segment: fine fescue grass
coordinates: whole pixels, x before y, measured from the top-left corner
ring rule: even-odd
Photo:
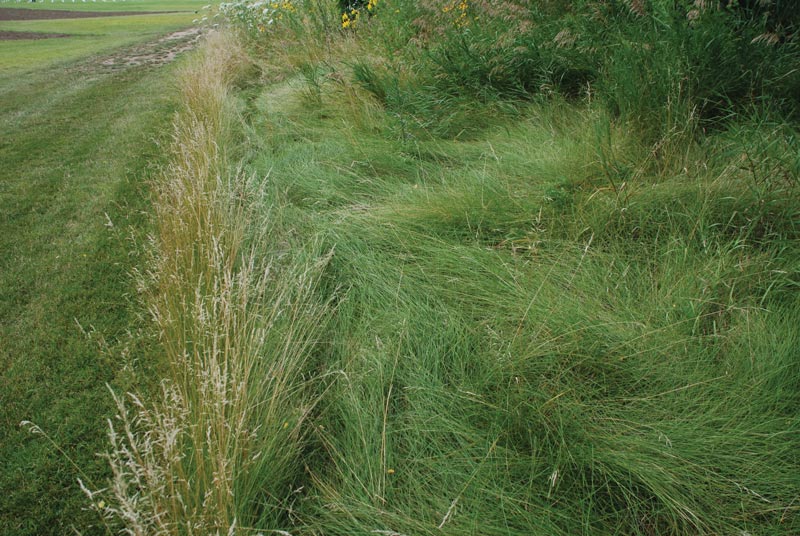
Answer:
[[[270,173],[273,196],[290,202],[283,215],[311,236],[321,235],[336,250],[325,276],[338,301],[326,364],[341,375],[325,393],[316,422],[317,451],[309,468],[308,498],[283,527],[311,534],[563,534],[716,534],[740,531],[792,534],[797,528],[795,500],[798,494],[796,392],[797,249],[787,241],[795,232],[775,209],[755,208],[749,175],[729,163],[692,175],[652,176],[635,165],[648,159],[635,136],[614,130],[609,141],[598,141],[595,132],[607,130],[608,116],[594,109],[554,104],[526,109],[513,127],[490,130],[474,141],[391,141],[391,120],[368,129],[348,127],[346,92],[331,86],[321,105],[307,105],[303,97],[275,108],[266,89],[259,115],[268,117],[271,151],[259,161]],[[625,163],[638,183],[611,175]]]
[[[521,68],[503,86],[475,85],[486,65],[473,65],[476,78],[459,82],[453,56],[433,56],[431,71],[391,45],[411,30],[386,33],[386,23],[359,22],[361,30],[338,33],[339,13],[309,1],[311,10],[248,49],[255,65],[236,67],[247,53],[229,39],[210,43],[183,85],[188,108],[177,118],[173,160],[157,190],[160,233],[152,282],[153,308],[170,365],[161,400],[135,403],[112,434],[116,503],[105,512],[123,516],[131,532],[181,534],[413,535],[440,534],[598,535],[795,534],[800,530],[798,323],[800,319],[797,126],[762,105],[720,121],[714,109],[672,99],[627,113],[591,90],[579,98],[570,84],[537,99],[518,100],[519,91],[540,91],[543,80],[519,80]],[[633,2],[624,16],[645,17],[645,4]],[[583,73],[591,80],[604,75],[621,84],[623,74]],[[468,2],[446,4],[458,14]],[[466,43],[475,62],[481,48]],[[417,9],[399,1],[397,13]]]
[[[228,93],[244,55],[232,40],[215,33],[179,79],[184,106],[175,118],[171,160],[154,188],[158,231],[151,271],[142,283],[151,290],[150,305],[163,344],[166,374],[160,399],[147,404],[134,395],[116,397],[121,423],[111,423],[109,460],[114,474],[109,505],[93,503],[107,518],[120,518],[131,534],[234,534],[238,525],[257,527],[277,518],[287,492],[302,467],[300,453],[308,429],[305,422],[318,396],[309,387],[308,372],[324,305],[313,298],[317,275],[326,258],[292,250],[290,264],[266,254],[282,247],[280,235],[264,228],[252,235],[244,224],[263,220],[263,215],[253,214],[251,196],[259,196],[243,174],[232,172],[228,147],[237,141],[233,126],[238,114]]]

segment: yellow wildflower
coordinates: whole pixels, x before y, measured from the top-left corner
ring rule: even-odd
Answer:
[[[358,9],[352,9],[349,14],[345,12],[342,15],[342,28],[346,28],[353,27],[356,23],[359,17],[360,13]]]

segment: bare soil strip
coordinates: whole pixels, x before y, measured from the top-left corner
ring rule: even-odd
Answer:
[[[171,62],[180,54],[194,48],[201,36],[201,28],[194,27],[171,33],[157,40],[145,43],[114,54],[100,60],[97,66],[102,70],[118,70],[122,68],[141,66],[160,66]]]
[[[115,11],[101,12],[79,11],[55,10],[14,8],[0,8],[0,21],[44,20],[57,19],[86,18],[109,17],[122,16],[145,15],[168,13],[175,13],[179,11]]]
[[[31,32],[5,31],[0,30],[0,41],[9,40],[33,40],[55,38],[61,38],[70,37],[70,34],[54,33]]]

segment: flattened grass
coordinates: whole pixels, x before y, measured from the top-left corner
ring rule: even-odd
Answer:
[[[408,137],[358,89],[333,76],[311,100],[300,77],[255,98],[253,143],[263,147],[253,164],[271,191],[271,217],[302,241],[323,239],[335,252],[326,271],[325,287],[338,305],[323,361],[332,375],[316,416],[303,499],[288,499],[285,530],[329,534],[719,534],[723,533],[792,534],[798,531],[798,388],[797,333],[799,260],[796,202],[797,172],[787,151],[772,161],[786,178],[758,188],[749,170],[718,156],[717,144],[747,142],[738,128],[705,139],[704,146],[685,144],[679,160],[654,162],[633,131],[611,121],[600,108],[557,102],[523,106],[508,124],[479,131],[466,141]]]

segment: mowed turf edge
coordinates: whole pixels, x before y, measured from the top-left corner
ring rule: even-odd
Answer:
[[[29,76],[33,90],[7,90],[0,112],[3,135],[0,139],[0,250],[4,251],[0,271],[0,456],[5,462],[0,473],[0,489],[10,490],[0,498],[0,534],[68,534],[75,527],[87,535],[101,532],[98,514],[87,509],[89,502],[77,485],[80,477],[89,485],[103,485],[109,469],[97,454],[105,449],[106,419],[114,416],[106,384],[123,388],[132,382],[132,369],[142,363],[149,338],[142,333],[145,323],[131,272],[141,266],[141,245],[149,228],[147,178],[161,159],[158,141],[166,135],[174,105],[173,64],[157,68],[135,67],[87,76],[77,70],[42,70]],[[19,425],[28,420],[41,427],[54,443]]]

